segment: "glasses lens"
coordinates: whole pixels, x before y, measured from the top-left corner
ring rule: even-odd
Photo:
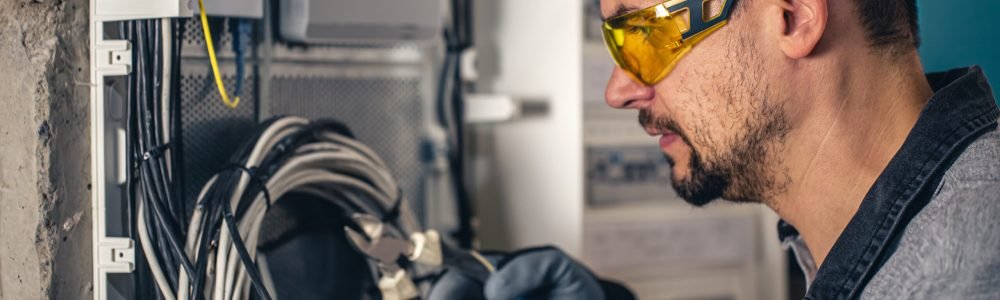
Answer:
[[[608,20],[603,27],[605,41],[611,55],[619,67],[631,74],[635,79],[645,84],[650,85],[662,80],[670,71],[682,55],[688,51],[690,47],[685,47],[682,37],[682,28],[687,28],[687,20],[677,15],[668,13],[665,6],[661,4]]]

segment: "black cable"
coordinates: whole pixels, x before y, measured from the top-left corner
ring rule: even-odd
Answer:
[[[231,211],[231,207],[227,203],[223,203],[222,206],[223,215],[235,247],[240,258],[249,276],[253,286],[258,295],[261,299],[268,300],[272,299],[266,290],[263,284],[263,280],[259,270],[248,252],[236,225],[236,221]]]
[[[203,207],[204,213],[201,222],[201,231],[200,246],[198,250],[198,264],[196,268],[199,271],[197,275],[193,277],[192,286],[192,299],[197,300],[202,299],[204,295],[201,291],[203,290],[206,283],[206,276],[205,272],[200,272],[206,268],[208,263],[207,254],[210,248],[218,247],[221,229],[221,220],[224,218],[223,211],[232,197],[232,189],[224,190],[219,187],[235,187],[239,180],[238,171],[221,172],[215,183],[209,189],[204,200],[196,205]],[[244,266],[249,272],[259,272],[254,264]],[[252,147],[252,143],[248,143],[248,147]],[[239,235],[237,231],[232,235]]]
[[[177,259],[188,274],[189,277],[194,278],[194,268],[183,249],[183,244],[179,241],[181,235],[177,233],[177,227],[174,221],[170,219],[166,212],[166,208],[160,203],[151,199],[149,199],[153,207],[154,216],[155,216],[159,224],[166,234],[166,240]],[[151,172],[148,167],[143,169],[147,174]],[[147,181],[144,181],[144,184],[152,184]]]
[[[166,186],[170,184],[164,180],[166,172],[160,166],[160,157],[151,158],[149,153],[159,148],[162,140],[159,129],[162,124],[160,116],[157,112],[160,107],[159,100],[161,96],[159,78],[163,75],[159,69],[160,37],[161,33],[158,20],[145,20],[146,24],[145,29],[148,35],[145,39],[147,49],[141,53],[146,54],[146,62],[150,65],[148,77],[150,86],[146,90],[145,101],[140,101],[140,107],[143,113],[142,121],[144,138],[146,145],[142,148],[143,160],[151,163],[152,173],[147,175],[146,179],[152,183],[153,192],[157,195],[154,199],[165,204],[170,210],[170,220],[180,220],[178,213],[167,195]],[[171,228],[179,231],[179,228]]]
[[[179,262],[191,278],[195,275],[192,264],[187,257],[180,239],[178,220],[171,212],[169,208],[171,201],[163,180],[164,170],[160,168],[158,164],[162,164],[162,155],[153,155],[156,150],[159,146],[156,148],[148,149],[143,155],[143,162],[140,168],[145,179],[143,182],[145,187],[151,191],[146,192],[149,196],[148,202],[152,204],[154,215],[165,234],[165,238],[167,243],[173,252],[163,256],[168,257],[167,262]],[[154,119],[147,114],[146,120]],[[146,128],[148,133],[150,132],[149,128]]]
[[[153,134],[148,138],[152,141],[147,151],[165,152],[163,143],[167,129],[162,127],[163,121],[162,103],[167,100],[162,98],[164,86],[163,81],[164,57],[162,57],[163,50],[162,21],[155,19],[147,20],[150,26],[148,27],[150,48],[149,54],[152,67],[151,72],[152,84],[151,95],[147,103],[147,118],[155,125],[147,129]],[[176,230],[182,231],[184,214],[178,201],[173,201],[169,187],[171,186],[166,167],[164,156],[156,155],[153,159],[153,179],[160,199],[165,202],[171,210],[174,222],[180,226]]]
[[[127,223],[126,225],[131,239],[138,239],[138,233],[135,224],[137,217],[136,205],[136,192],[134,183],[135,179],[134,174],[134,160],[132,155],[125,155],[126,172],[125,191],[126,195],[124,203],[126,208]],[[132,131],[133,103],[135,99],[134,89],[135,73],[126,76],[124,101],[126,109],[125,127],[126,131],[125,149],[132,150],[134,139],[131,135]],[[149,289],[144,289],[149,282],[148,278],[149,272],[144,256],[138,255],[135,260],[136,268],[135,275],[131,277],[132,281],[132,299],[138,299],[149,298]],[[126,21],[122,21],[118,23],[120,37],[130,41],[134,40],[134,34],[131,22]],[[137,52],[133,50],[131,61],[136,61]],[[142,244],[136,246],[136,251],[142,253],[143,249]]]
[[[163,233],[156,224],[156,219],[152,211],[148,209],[144,209],[141,213],[143,212],[148,233],[149,241],[152,247],[150,248],[159,249],[165,246],[158,242]],[[161,255],[165,251],[160,250],[156,252],[155,250],[153,259],[160,265],[165,277],[168,281],[169,287],[172,291],[176,286],[176,280],[178,272],[176,264],[165,264],[166,258]],[[163,292],[153,287],[151,287],[158,296]],[[144,197],[139,201],[143,201],[148,207],[148,199]]]
[[[148,144],[146,128],[148,124],[144,119],[145,105],[151,94],[150,90],[148,66],[149,56],[147,44],[148,25],[145,20],[134,21],[134,38],[133,43],[135,51],[134,72],[136,79],[135,87],[136,97],[133,103],[135,104],[134,133],[137,143],[132,152],[137,161]],[[158,242],[160,237],[165,235],[161,226],[151,226],[149,232],[151,243],[155,248],[157,260],[169,277],[176,277],[176,266],[166,244]],[[140,174],[139,181],[144,187],[138,196],[143,197],[141,201],[157,201],[151,198],[155,192],[148,185],[148,177]],[[150,220],[155,220],[151,216]]]
[[[171,111],[169,113],[171,119],[169,131],[170,141],[174,146],[171,152],[172,156],[171,166],[172,174],[171,180],[174,187],[174,193],[175,199],[180,199],[180,204],[183,218],[186,220],[189,213],[185,196],[184,186],[183,147],[181,115],[181,92],[180,88],[181,72],[181,52],[184,33],[183,29],[185,20],[181,19],[172,19],[172,47],[171,73],[170,99],[166,99],[170,104]],[[186,231],[186,225],[181,229]]]
[[[450,177],[453,183],[454,192],[458,221],[458,228],[450,234],[458,241],[459,246],[467,249],[471,248],[475,237],[472,225],[473,212],[470,198],[464,178],[465,170],[464,110],[464,94],[460,60],[461,53],[471,46],[471,22],[468,15],[471,11],[471,3],[464,0],[451,0],[452,24],[443,31],[446,48],[444,62],[439,79],[437,109],[439,123],[446,128],[450,139],[448,153]],[[452,83],[450,91],[446,91],[448,82]],[[451,108],[448,115],[447,111],[446,106]]]
[[[183,177],[176,166],[182,165],[175,142],[180,144],[179,83],[179,30],[172,30],[175,34],[171,36],[163,36],[163,22],[157,19],[132,21],[128,23],[126,32],[133,45],[133,61],[134,69],[129,81],[129,90],[127,128],[130,170],[138,170],[138,176],[129,176],[128,186],[132,203],[144,202],[145,211],[137,212],[146,215],[146,230],[149,237],[148,246],[153,249],[151,259],[155,259],[163,271],[170,289],[175,291],[178,286],[178,272],[182,271],[194,279],[197,272],[184,249],[184,231],[187,212],[181,195],[173,178]],[[160,290],[143,286],[136,289],[150,290],[159,298],[164,298]],[[164,37],[177,41],[170,49],[165,49]],[[164,85],[164,72],[169,68],[171,85]],[[171,64],[165,64],[164,50],[172,57]],[[172,155],[173,160],[168,164],[165,155],[166,151]],[[170,103],[168,111],[164,111],[163,103]],[[172,119],[169,127],[164,127],[164,121]],[[170,97],[164,98],[163,91],[169,91]],[[171,144],[163,144],[170,135]],[[172,22],[168,25],[176,28],[177,22]]]
[[[140,162],[140,183],[143,188],[143,198],[149,207],[155,208],[160,206],[159,189],[148,172],[148,168],[143,168],[144,162],[143,156],[151,147],[155,147],[156,143],[152,138],[151,127],[153,126],[151,118],[148,113],[149,100],[153,97],[155,88],[151,79],[154,75],[151,71],[151,50],[148,45],[150,37],[149,20],[136,21],[136,38],[134,43],[138,59],[134,64],[138,80],[137,85],[137,97],[136,129],[138,137],[138,148],[134,152]],[[167,272],[172,281],[176,281],[176,260],[169,248],[169,243],[159,242],[161,238],[171,239],[171,235],[166,232],[168,229],[161,226],[152,226],[151,240],[157,245],[159,263]],[[160,221],[150,223],[168,224],[169,218],[164,217],[156,218],[164,211],[154,209],[153,220]]]
[[[248,186],[248,190],[252,188],[255,184],[258,190],[263,193],[265,201],[266,209],[265,211],[270,211],[272,200],[269,192],[266,186],[266,179],[259,174],[256,167],[251,167],[249,168],[239,164],[230,164],[229,168],[237,170],[247,174],[254,185]],[[256,195],[256,193],[252,191],[244,195]],[[240,206],[242,206],[242,199],[247,197],[241,197]],[[237,216],[242,216],[242,213],[238,213]]]
[[[257,295],[262,299],[271,299],[263,285],[259,270],[249,254],[236,226],[236,219],[231,212],[229,201],[232,197],[232,188],[226,194],[219,191],[218,186],[226,186],[235,187],[238,182],[243,169],[254,177],[254,171],[239,166],[234,172],[223,172],[210,189],[203,203],[199,203],[207,210],[203,217],[201,246],[198,251],[199,260],[197,270],[203,270],[207,265],[207,254],[211,241],[215,241],[218,246],[220,218],[225,220],[232,237],[233,242],[239,256],[250,278]],[[205,283],[205,272],[199,272],[196,276],[192,276],[193,280],[193,292],[202,290]],[[199,292],[195,292],[192,299],[201,299],[203,295]],[[266,201],[270,201],[270,193],[265,193]]]
[[[206,278],[208,259],[208,252],[210,248],[217,247],[218,243],[219,235],[218,225],[221,218],[221,212],[216,204],[222,201],[218,195],[219,191],[220,183],[224,181],[229,182],[228,178],[220,175],[215,184],[211,186],[206,194],[205,201],[195,204],[203,209],[203,213],[200,226],[201,234],[199,241],[199,247],[197,255],[198,263],[196,268],[199,272],[192,282],[192,299],[197,300],[202,299],[204,295],[203,291]]]
[[[464,91],[462,87],[462,83],[460,67],[456,67],[455,76],[455,81],[453,94],[453,123],[455,127],[455,147],[452,151],[451,173],[456,195],[456,207],[458,214],[459,222],[459,227],[455,233],[456,239],[461,247],[471,250],[474,239],[474,231],[472,227],[472,218],[473,214],[470,196],[469,196],[465,180],[465,129],[463,116],[464,108]]]

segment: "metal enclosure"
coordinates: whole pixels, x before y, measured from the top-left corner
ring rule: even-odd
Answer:
[[[442,25],[441,19],[442,1],[436,0],[411,0],[407,1],[389,0],[286,0],[279,2],[280,11],[278,26],[280,35],[286,40],[298,42],[325,43],[360,41],[385,43],[403,40],[426,40],[440,36]]]
[[[120,37],[117,29],[119,20],[171,17],[184,19],[179,89],[181,100],[181,155],[184,161],[180,186],[191,208],[198,191],[209,177],[223,168],[232,153],[259,122],[274,116],[299,115],[311,118],[333,118],[345,122],[360,140],[370,146],[385,159],[418,216],[422,215],[422,178],[425,169],[421,154],[432,107],[441,40],[436,37],[375,45],[342,43],[334,45],[290,45],[274,39],[271,11],[264,7],[278,2],[251,1],[235,4],[224,1],[206,1],[223,79],[230,88],[235,86],[235,61],[232,49],[231,19],[215,15],[254,17],[251,49],[248,53],[241,103],[234,109],[227,108],[220,100],[211,74],[199,21],[191,17],[198,2],[185,0],[147,0],[141,1],[91,0],[91,69],[92,161],[94,229],[94,299],[126,299],[132,290],[131,274],[135,269],[137,241],[129,237],[128,205],[123,185],[126,175],[125,123],[123,89],[125,76],[130,72],[131,45]]]

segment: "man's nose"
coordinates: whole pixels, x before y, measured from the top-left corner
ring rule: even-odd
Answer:
[[[654,89],[650,86],[643,85],[632,78],[624,71],[617,66],[612,73],[607,85],[605,97],[607,104],[611,107],[621,109],[640,109],[649,106],[653,101],[655,94]]]

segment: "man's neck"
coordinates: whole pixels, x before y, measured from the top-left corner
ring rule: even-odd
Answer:
[[[908,67],[886,67],[886,62],[870,56],[867,62],[858,62],[867,58],[850,57],[811,71],[818,84],[800,87],[800,100],[812,101],[813,105],[803,111],[796,112],[800,126],[789,134],[785,151],[784,166],[789,182],[786,190],[769,201],[770,206],[785,220],[795,226],[804,239],[818,267],[822,264],[836,241],[857,210],[868,191],[899,149],[915,123],[925,103],[933,94],[923,74],[918,58],[913,54],[913,62],[904,62],[897,65],[913,64]]]

